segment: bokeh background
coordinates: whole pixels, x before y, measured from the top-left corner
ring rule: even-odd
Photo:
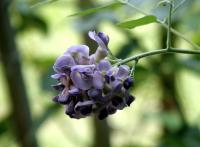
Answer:
[[[143,59],[137,65],[135,72],[135,84],[131,92],[136,96],[136,100],[131,106],[110,116],[105,121],[100,121],[93,117],[77,120],[71,119],[64,114],[64,107],[52,102],[52,97],[56,95],[50,85],[57,83],[49,77],[53,73],[52,66],[56,58],[66,50],[69,46],[77,44],[88,44],[93,52],[96,47],[95,43],[88,38],[87,33],[90,30],[102,31],[109,35],[110,39],[109,48],[116,56],[122,59],[141,52],[163,48],[165,47],[166,34],[166,30],[157,24],[152,24],[136,28],[132,30],[128,30],[117,27],[116,24],[121,21],[141,17],[142,15],[129,7],[125,6],[110,8],[103,11],[85,16],[68,17],[68,15],[91,8],[105,5],[113,1],[103,0],[34,0],[1,0],[0,3],[0,147],[156,147],[200,147],[200,141],[200,56],[196,55],[160,55]],[[173,27],[180,31],[194,42],[200,45],[200,0],[186,0],[185,2],[173,16]],[[149,13],[156,15],[159,19],[164,20],[167,14],[167,7],[157,7],[158,0],[130,0],[129,2],[144,10]],[[195,49],[177,36],[173,36],[173,46],[178,48]],[[182,0],[175,0],[175,5],[179,4]]]

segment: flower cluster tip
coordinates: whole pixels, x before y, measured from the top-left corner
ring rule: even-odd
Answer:
[[[65,112],[69,117],[77,119],[87,117],[93,113],[97,115],[100,120],[105,118],[109,115],[114,113],[118,110],[121,110],[132,103],[135,99],[135,97],[131,95],[129,90],[133,83],[133,78],[129,76],[130,70],[128,66],[124,65],[120,65],[119,67],[113,66],[111,64],[108,60],[104,59],[108,56],[109,51],[108,46],[109,41],[109,37],[105,34],[101,32],[98,33],[94,32],[89,32],[88,34],[91,39],[95,41],[99,45],[95,53],[91,55],[89,53],[89,47],[85,45],[75,45],[68,48],[66,52],[62,55],[57,58],[53,66],[53,68],[56,73],[50,77],[59,81],[60,82],[52,87],[59,92],[59,95],[54,97],[53,100],[54,102],[65,105]]]

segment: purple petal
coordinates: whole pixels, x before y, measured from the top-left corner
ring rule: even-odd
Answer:
[[[87,57],[82,56],[82,57],[77,58],[77,63],[83,65],[88,65],[90,61],[90,59],[91,58]]]
[[[108,77],[114,76],[118,73],[119,69],[120,68],[113,66],[115,67],[111,67],[107,72],[106,75],[110,76]]]
[[[72,67],[71,66],[75,65],[74,59],[69,55],[63,55],[59,57],[58,57],[53,67],[54,71],[57,72],[64,72],[62,71],[66,68]]]
[[[68,103],[68,97],[69,99],[68,95],[69,97],[68,88],[65,87],[65,88],[59,96],[58,101],[59,103],[64,104]]]
[[[64,54],[69,54],[74,57],[75,56],[78,54],[80,54],[80,55],[88,58],[89,56],[89,47],[85,45],[75,45],[73,46],[72,46],[69,48],[68,49]]]
[[[51,79],[52,78],[57,80],[66,76],[64,73],[59,73],[57,74],[51,75]]]
[[[121,91],[122,85],[121,81],[117,80],[114,81],[110,83],[113,89],[113,91],[117,91],[115,92],[120,91]]]
[[[104,72],[108,71],[111,67],[111,65],[109,61],[105,60],[101,60],[97,66],[97,69],[100,71],[104,71]]]
[[[77,71],[82,73],[86,73],[90,74],[94,72],[93,71],[95,67],[94,63],[93,65],[76,65],[71,68],[71,71]]]
[[[93,81],[91,76],[89,76],[79,73],[81,72],[76,71],[72,71],[70,75],[71,78],[73,83],[76,87],[81,89],[83,90],[87,90],[91,88],[92,86],[92,81]]]
[[[81,91],[79,91],[81,90],[73,86],[72,88],[71,86],[69,91],[68,91],[70,95],[76,95],[80,94]]]
[[[98,62],[103,59],[108,55],[108,50],[98,47],[95,53],[95,61]]]
[[[77,64],[80,64],[85,65],[89,64],[89,47],[85,45],[74,45],[76,46],[72,46],[69,48],[68,49],[64,54],[69,54],[73,57]]]
[[[93,86],[98,89],[103,89],[104,81],[102,74],[98,71],[95,71],[93,75]]]
[[[95,57],[94,59],[96,60],[93,60],[97,62],[100,61],[102,59],[104,59],[108,54],[108,50],[107,46],[109,39],[106,35],[100,32],[101,33],[96,34],[95,30],[94,32],[92,32],[90,31],[88,34],[91,39],[97,42],[99,46],[96,51],[95,53]]]
[[[90,55],[89,60],[90,58],[89,64],[95,64],[95,54],[91,54],[93,55]]]
[[[101,40],[105,43],[103,44],[108,45],[109,39],[109,37],[105,34],[101,32],[98,33],[99,38],[101,38]]]
[[[102,90],[93,88],[91,89],[89,89],[88,92],[88,96],[93,99],[98,100],[102,99]]]
[[[119,69],[118,72],[116,76],[119,78],[127,78],[129,74],[130,69],[129,68],[129,67],[125,65],[121,65],[120,67],[119,65]]]
[[[95,31],[91,32],[91,30],[88,34],[91,39],[97,42],[100,47],[104,49],[107,49],[107,44],[105,44],[103,40],[97,35]]]

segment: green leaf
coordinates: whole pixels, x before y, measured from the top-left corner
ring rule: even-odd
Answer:
[[[112,3],[102,6],[94,8],[89,9],[75,13],[68,16],[68,17],[77,16],[89,15],[90,14],[99,12],[104,10],[115,9],[123,5],[123,4],[119,2],[115,2],[113,3]]]
[[[134,20],[127,21],[117,24],[117,26],[124,28],[132,29],[136,27],[148,24],[155,22],[157,22],[157,18],[156,17],[152,15],[147,15],[149,16],[145,16],[141,18]]]

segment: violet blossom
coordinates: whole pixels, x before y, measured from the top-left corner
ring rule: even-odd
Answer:
[[[78,119],[86,117],[92,114],[96,114],[99,119],[105,119],[108,115],[113,114],[118,110],[122,110],[124,108],[128,106],[134,101],[135,97],[130,94],[129,90],[133,84],[133,78],[129,76],[130,70],[128,66],[124,65],[116,66],[112,66],[110,62],[106,58],[108,55],[108,50],[109,37],[103,33],[89,32],[88,34],[91,39],[95,41],[99,45],[95,53],[89,56],[89,47],[85,45],[78,45],[72,46],[62,55],[57,58],[53,66],[55,74],[50,77],[58,80],[58,84],[52,86],[59,94],[53,98],[53,101],[60,104],[65,105],[65,112],[69,117]]]

